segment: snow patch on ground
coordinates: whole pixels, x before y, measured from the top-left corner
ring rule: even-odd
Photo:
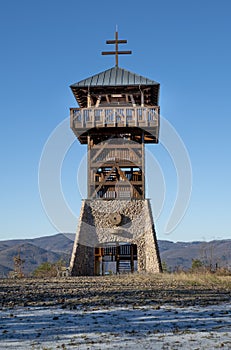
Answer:
[[[31,349],[35,350],[40,349],[44,350],[59,349],[156,349],[219,349],[231,349],[231,307],[228,303],[219,305],[210,305],[206,307],[175,307],[171,305],[125,308],[119,307],[103,308],[78,308],[66,309],[51,307],[20,307],[9,309],[1,309],[0,314],[0,349],[15,349],[20,350]]]

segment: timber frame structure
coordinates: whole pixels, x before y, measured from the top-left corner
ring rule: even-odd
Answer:
[[[103,198],[107,199],[124,198],[145,199],[144,143],[158,143],[159,127],[159,106],[157,105],[159,93],[159,84],[118,67],[115,67],[71,86],[73,93],[81,108],[70,108],[71,127],[81,144],[88,144],[88,199]]]

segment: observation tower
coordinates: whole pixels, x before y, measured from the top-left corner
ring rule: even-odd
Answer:
[[[87,145],[87,181],[88,185],[87,198],[82,200],[82,203],[77,230],[70,263],[71,276],[92,275],[102,275],[106,274],[138,271],[157,273],[161,272],[161,264],[150,201],[145,196],[145,144],[157,144],[159,133],[159,117],[160,109],[158,104],[160,84],[152,80],[119,67],[117,58],[122,54],[131,54],[131,51],[119,51],[119,44],[126,44],[127,40],[119,40],[117,30],[114,40],[109,40],[105,43],[115,45],[115,51],[102,52],[103,55],[115,55],[115,66],[102,72],[71,85],[71,89],[79,107],[70,109],[70,120],[71,128],[82,145]]]

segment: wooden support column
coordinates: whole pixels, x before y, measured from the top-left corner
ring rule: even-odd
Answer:
[[[130,94],[130,96],[132,103],[133,107],[136,107],[136,104],[134,98],[132,94]]]
[[[142,90],[141,93],[141,107],[144,107],[144,94]]]
[[[89,91],[88,90],[87,101],[87,108],[90,108],[91,106],[91,96]]]
[[[141,143],[142,149],[142,199],[146,198],[145,197],[145,157],[144,140],[144,130],[142,133],[142,145]]]
[[[131,272],[134,273],[134,244],[131,244],[130,249],[132,250],[130,251],[131,259],[130,263],[131,265]]]
[[[119,272],[119,258],[120,260],[119,253],[119,245],[117,245],[116,248],[116,257],[115,255],[116,263],[116,274],[120,273]]]
[[[102,95],[98,96],[97,101],[95,107],[98,108],[101,100],[101,96]]]
[[[92,184],[91,177],[91,140],[89,135],[87,136],[88,148],[88,152],[87,156],[88,162],[87,177],[88,183],[88,192],[87,194],[88,198],[91,198],[91,182]]]

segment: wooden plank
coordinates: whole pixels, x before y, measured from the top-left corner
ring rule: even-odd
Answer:
[[[135,148],[139,149],[141,148],[141,144],[140,143],[136,143],[131,141],[131,143],[128,142],[128,143],[109,144],[107,143],[104,144],[103,142],[99,144],[93,146],[93,149],[101,149],[103,145],[106,145],[106,148],[111,149],[115,148],[115,150],[118,146],[118,148],[129,149],[127,148],[131,149],[134,148],[135,150]]]
[[[117,182],[119,181],[104,181],[103,186],[114,186],[119,183]],[[129,181],[127,178],[127,181],[125,181],[132,185],[143,185],[143,182],[141,181]],[[95,185],[99,185],[102,184],[102,181],[95,181],[94,183]],[[129,185],[125,183],[124,186]],[[122,184],[121,185],[122,187]],[[98,193],[98,190],[97,191]]]
[[[115,161],[107,162],[100,161],[98,162],[92,163],[90,164],[91,168],[101,168],[105,167],[110,168],[115,164]],[[133,162],[122,162],[122,161],[118,164],[122,167],[137,167],[141,168],[142,166],[142,162],[140,159],[140,161],[135,163]]]

